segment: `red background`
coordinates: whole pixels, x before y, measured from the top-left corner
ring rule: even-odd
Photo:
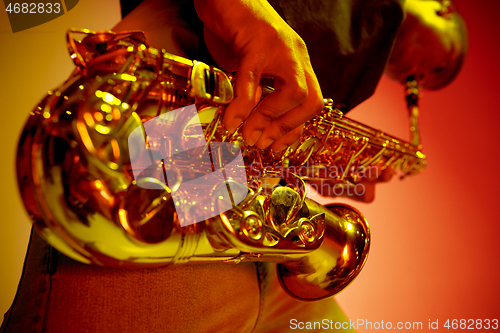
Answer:
[[[380,321],[421,321],[425,323],[439,319],[440,326],[448,319],[500,318],[500,272],[498,251],[500,240],[499,190],[500,186],[498,171],[500,165],[499,133],[500,123],[498,83],[500,78],[500,30],[499,26],[500,0],[469,1],[455,0],[457,5],[468,26],[469,36],[469,51],[462,71],[451,85],[439,91],[423,91],[420,106],[420,125],[422,141],[429,165],[423,173],[414,177],[378,186],[375,202],[367,205],[355,204],[366,216],[370,224],[373,238],[371,252],[364,270],[359,278],[337,298],[349,317]],[[354,118],[402,138],[408,138],[408,125],[403,90],[399,84],[384,78],[373,97],[349,115]]]

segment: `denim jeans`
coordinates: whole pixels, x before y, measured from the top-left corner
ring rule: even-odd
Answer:
[[[160,268],[131,270],[85,265],[68,258],[45,243],[36,233],[32,234],[21,280],[15,299],[2,324],[1,333],[23,332],[164,332],[287,332],[301,323],[327,321],[347,321],[333,298],[316,302],[305,302],[297,300],[287,294],[280,285],[276,275],[274,264],[260,263],[180,265]]]

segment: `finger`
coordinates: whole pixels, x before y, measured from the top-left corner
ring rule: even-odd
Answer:
[[[234,92],[235,92],[235,96],[232,102],[227,107],[224,115],[223,124],[226,129],[232,134],[249,115],[256,104],[256,98],[263,67],[263,60],[254,55],[243,55],[241,58],[238,66],[237,75]]]
[[[313,81],[309,81],[311,82],[312,89],[308,89],[306,99],[295,107],[284,114],[271,120],[258,139],[256,143],[257,147],[261,148],[265,148],[299,126],[303,124],[321,111],[324,107],[323,100],[319,86],[315,87]],[[292,136],[283,142],[290,142],[292,139],[292,143],[299,138],[295,136]],[[276,145],[275,148],[283,149],[282,145]],[[249,122],[253,114],[253,111],[249,118]],[[296,104],[299,100],[297,98],[295,102]]]
[[[350,198],[357,201],[368,203],[373,202],[375,198],[375,188],[376,184],[377,183],[369,181],[371,182],[361,182],[357,184],[358,188],[362,188],[357,190],[355,188],[354,195],[348,196]]]
[[[391,180],[392,178],[396,173],[396,171],[390,166],[383,170],[380,176],[378,181],[381,182],[387,182]]]
[[[243,136],[247,142],[251,145],[255,144],[261,135],[275,119],[285,114],[290,110],[298,106],[306,100],[308,94],[307,83],[304,77],[304,73],[301,71],[295,75],[291,73],[286,73],[286,77],[275,78],[275,91],[264,98],[261,102],[251,113],[248,117],[243,128]],[[302,123],[297,123],[296,125],[285,128],[284,133],[279,136],[280,137]],[[265,146],[260,143],[259,148],[265,148],[278,138],[276,136],[273,141],[266,142]],[[286,72],[290,72],[289,68]]]
[[[379,164],[370,166],[366,167],[363,167],[359,168],[359,172],[357,176],[364,181],[377,181],[380,177],[382,173],[382,166]]]
[[[335,187],[334,192],[337,196],[345,197],[351,199],[355,201],[367,203],[373,202],[375,198],[375,182],[369,181],[362,181],[355,184],[347,183],[349,184],[340,184]]]
[[[303,132],[303,126],[299,126],[288,133],[279,139],[270,146],[271,150],[278,152],[283,150],[287,148],[299,140]]]
[[[320,195],[328,197],[345,197],[359,202],[363,202],[367,203],[372,202],[375,198],[375,182],[362,182],[354,184],[350,183],[337,183],[336,181],[320,180],[309,180],[308,182],[313,189],[317,191]]]

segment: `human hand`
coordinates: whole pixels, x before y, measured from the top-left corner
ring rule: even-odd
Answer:
[[[346,197],[356,201],[368,203],[373,201],[375,198],[375,188],[378,183],[390,181],[395,173],[394,169],[390,167],[383,169],[379,166],[375,168],[370,167],[368,171],[363,174],[363,178],[355,184],[350,183],[340,184],[333,180],[309,180],[308,182],[313,189],[317,191],[320,195],[328,197]]]
[[[195,0],[195,6],[199,16],[204,23],[205,40],[210,53],[220,68],[229,71],[236,71],[235,97],[226,109],[223,124],[230,132],[234,132],[244,120],[243,137],[247,143],[263,149],[271,145],[271,149],[279,151],[287,147],[300,138],[303,123],[317,114],[323,109],[323,99],[319,85],[311,64],[305,43],[274,10],[266,0]],[[274,91],[258,104],[258,92],[260,79],[263,75],[275,77]]]

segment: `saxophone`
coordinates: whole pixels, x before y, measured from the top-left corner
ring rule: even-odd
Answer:
[[[233,97],[232,85],[234,76],[200,62],[188,60],[147,46],[142,32],[93,32],[86,30],[69,30],[67,37],[69,53],[76,67],[65,83],[49,93],[31,113],[21,136],[17,156],[17,176],[22,199],[37,231],[47,242],[66,255],[83,263],[127,268],[150,267],[190,263],[260,261],[277,263],[281,284],[291,295],[304,300],[315,300],[331,296],[341,291],[358,275],[366,260],[370,244],[370,232],[365,218],[356,209],[342,204],[322,205],[306,197],[305,181],[325,179],[334,184],[356,184],[363,177],[362,172],[372,167],[397,169],[404,178],[419,172],[427,165],[419,146],[397,139],[346,117],[327,99],[322,113],[306,123],[300,140],[285,151],[274,153],[246,145],[239,130],[230,135],[221,125],[225,107]],[[264,87],[264,96],[273,90],[269,87]],[[272,186],[279,178],[283,186]]]

